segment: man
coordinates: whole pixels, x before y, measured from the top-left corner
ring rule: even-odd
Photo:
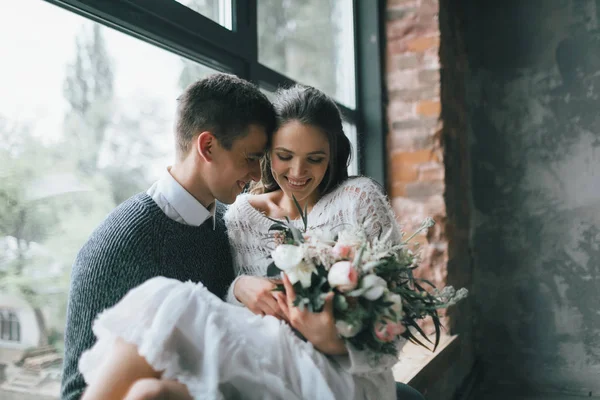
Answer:
[[[86,385],[78,369],[78,361],[82,353],[94,344],[92,322],[101,311],[116,304],[128,291],[154,276],[163,276],[184,281],[202,282],[210,291],[223,298],[234,277],[228,240],[222,218],[224,206],[220,202],[230,204],[249,182],[260,180],[260,161],[275,127],[275,113],[272,105],[257,87],[232,75],[216,74],[191,84],[178,100],[175,131],[177,161],[147,192],[136,195],[117,207],[99,226],[80,250],[73,266],[65,336],[65,352],[61,398],[71,400],[80,398]]]

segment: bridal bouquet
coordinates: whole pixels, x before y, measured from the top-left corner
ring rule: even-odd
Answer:
[[[280,243],[271,254],[273,260],[268,269],[268,276],[275,277],[285,271],[296,292],[295,306],[320,313],[329,292],[334,291],[334,316],[338,333],[359,349],[367,348],[379,354],[396,354],[394,342],[401,336],[424,347],[429,348],[416,337],[416,332],[436,348],[439,342],[441,325],[437,310],[452,305],[467,296],[467,289],[454,290],[451,286],[439,291],[427,280],[414,278],[412,272],[417,266],[418,258],[408,247],[408,242],[420,232],[433,226],[433,220],[428,218],[412,236],[396,244],[390,240],[391,230],[370,241],[362,227],[355,227],[341,231],[334,237],[328,232],[307,229],[307,214],[296,201],[305,229],[298,229],[287,219],[283,221],[274,220],[270,230],[275,231]],[[436,332],[435,341],[431,341],[416,322],[429,316],[432,317]],[[284,290],[283,285],[279,285],[275,290]],[[428,292],[424,286],[430,286],[432,290]]]

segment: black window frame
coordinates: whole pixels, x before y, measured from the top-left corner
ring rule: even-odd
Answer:
[[[173,0],[43,0],[192,60],[216,69],[232,73],[270,89],[293,84],[294,80],[259,63],[258,58],[257,0],[232,0],[233,25],[231,30]],[[385,103],[382,64],[383,38],[382,29],[384,20],[385,0],[353,0],[355,60],[356,108],[350,108],[338,102],[339,107],[347,121],[357,127],[357,152],[359,173],[369,176],[385,186],[386,182],[385,119]]]

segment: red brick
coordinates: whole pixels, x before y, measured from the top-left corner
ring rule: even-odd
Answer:
[[[391,121],[391,129],[395,131],[402,130],[418,128],[428,129],[432,129],[436,128],[439,124],[439,120],[436,118],[425,117],[421,118],[405,119],[395,120]]]
[[[432,150],[434,143],[434,138],[433,129],[426,129],[416,128],[414,129],[391,132],[388,136],[388,149],[392,151],[396,150],[409,151],[414,151],[427,149]]]
[[[410,182],[412,183],[407,183],[404,189],[405,196],[412,198],[423,198],[435,195],[443,194],[445,187],[443,182]]]
[[[388,57],[387,69],[390,73],[393,70],[398,70],[413,69],[421,67],[422,63],[423,63],[421,55],[417,53],[403,53],[405,54],[392,55]],[[419,72],[419,76],[420,76],[422,72]]]
[[[427,203],[416,199],[411,199],[407,197],[404,197],[405,191],[404,191],[406,183],[402,182],[396,182],[397,186],[402,185],[402,196],[392,197],[392,205],[400,223],[402,225],[402,229],[406,232],[413,232],[419,228],[423,222],[424,218],[432,214],[428,214]],[[426,238],[421,235],[419,242]]]
[[[439,70],[440,68],[439,50],[436,46],[422,53],[423,61],[422,65],[423,69],[435,69]],[[439,87],[439,83],[437,86]]]
[[[406,184],[407,183],[403,182],[394,181],[391,185],[390,192],[389,196],[392,198],[400,197],[404,197],[405,195],[405,188]]]
[[[440,83],[440,72],[438,68],[434,68],[436,69],[421,69],[419,73],[419,78],[420,82],[427,84],[434,84],[439,85]],[[407,53],[410,54],[415,54],[413,53]]]
[[[418,77],[419,71],[417,70],[395,70],[388,73],[386,77],[388,90],[409,89],[415,89],[421,87]]]
[[[424,213],[431,216],[446,216],[446,204],[443,196],[444,195],[440,194],[429,197],[424,205]]]
[[[390,120],[407,119],[411,119],[416,117],[415,103],[410,102],[406,102],[394,101],[389,104],[387,110],[387,115]]]
[[[398,19],[388,22],[386,26],[386,36],[389,42],[391,40],[405,40],[411,37],[426,36],[426,37],[439,35],[439,26],[436,18],[423,18],[423,16],[407,12],[402,19]]]
[[[427,163],[433,161],[439,161],[436,152],[429,150],[419,150],[421,151],[409,152],[393,152],[391,157],[392,165],[392,169],[401,168],[403,165],[407,164],[411,165]]]
[[[386,8],[388,9],[410,7],[416,7],[418,6],[420,1],[418,0],[387,0]]]
[[[439,116],[441,112],[441,104],[439,100],[431,101],[425,100],[418,103],[416,109],[417,114],[425,116]]]
[[[445,176],[445,169],[442,163],[427,163],[429,164],[419,165],[419,181],[443,181]]]
[[[388,90],[388,96],[391,102],[396,100],[410,102],[414,101],[425,100],[435,98],[439,96],[439,86],[435,87],[424,87],[416,89],[410,89]]]
[[[419,15],[427,18],[431,18],[438,15],[439,13],[439,2],[436,0],[422,0],[418,9],[418,13]]]
[[[392,168],[390,172],[390,179],[393,181],[414,182],[418,179],[419,173],[417,166],[408,164],[405,164],[400,167],[396,168]]]
[[[419,52],[423,52],[426,50],[434,48],[439,48],[440,39],[439,36],[431,36],[429,37],[417,37],[410,40],[406,43],[406,47],[408,51]]]
[[[388,54],[400,54],[408,52],[408,50],[407,41],[403,39],[391,39],[389,40],[388,41],[387,50]]]
[[[392,25],[396,22],[405,20],[406,19],[412,19],[416,21],[418,19],[417,10],[419,10],[415,7],[404,7],[402,8],[398,8],[388,9],[386,12],[387,28]]]

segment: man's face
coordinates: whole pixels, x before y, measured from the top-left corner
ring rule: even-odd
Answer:
[[[211,173],[208,179],[210,189],[214,197],[221,202],[227,204],[233,203],[238,195],[242,192],[247,183],[254,181],[259,181],[261,177],[260,164],[260,160],[264,154],[267,143],[267,135],[264,128],[258,125],[250,125],[248,128],[248,135],[234,141],[232,147],[228,150],[224,148],[217,142],[213,152],[213,161],[211,164]]]

